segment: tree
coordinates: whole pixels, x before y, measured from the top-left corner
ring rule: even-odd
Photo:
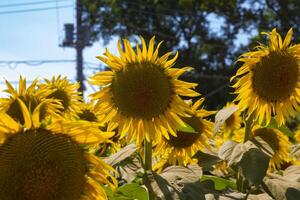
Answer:
[[[164,41],[164,47],[163,52],[174,50],[179,51],[180,56],[177,62],[178,67],[188,65],[195,68],[195,74],[183,77],[199,84],[198,90],[203,94],[207,95],[209,107],[213,108],[224,105],[228,99],[229,88],[224,86],[228,85],[229,78],[234,72],[236,68],[233,67],[237,56],[246,50],[246,45],[236,45],[240,40],[241,34],[247,35],[256,34],[250,39],[257,38],[258,33],[263,30],[268,32],[274,27],[278,27],[286,32],[292,24],[299,22],[299,15],[300,7],[296,0],[289,0],[287,5],[285,0],[263,0],[259,1],[249,0],[226,0],[222,1],[218,0],[84,0],[85,9],[84,16],[85,23],[89,25],[93,34],[93,40],[96,41],[101,38],[107,43],[115,36],[133,39],[140,35],[148,39],[154,35],[160,40]],[[288,15],[291,9],[295,15]],[[250,46],[254,44],[253,40],[249,40]],[[296,30],[299,34],[300,27]]]

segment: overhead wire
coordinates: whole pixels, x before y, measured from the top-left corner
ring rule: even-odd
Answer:
[[[42,4],[55,3],[55,1],[53,0],[49,0],[45,1],[38,1],[30,2],[22,3],[6,4],[0,4],[0,8],[13,7],[27,6],[36,5]],[[73,0],[55,0],[61,2],[71,1]]]
[[[31,12],[42,11],[55,9],[68,8],[73,7],[73,5],[63,5],[65,6],[60,6],[56,7],[58,6],[50,7],[38,8],[30,9],[16,10],[8,11],[4,11],[0,12],[0,15],[9,14],[22,13]]]

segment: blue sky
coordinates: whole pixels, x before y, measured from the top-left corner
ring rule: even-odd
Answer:
[[[75,59],[75,49],[71,48],[66,48],[58,47],[63,38],[63,27],[65,23],[75,23],[75,10],[74,8],[75,0],[57,0],[58,7],[67,6],[71,6],[66,8],[52,9],[40,11],[20,13],[13,13],[9,14],[4,12],[10,11],[56,7],[56,1],[42,0],[0,0],[0,61],[4,61],[9,60],[13,61],[18,60],[59,60],[57,59],[70,60]],[[12,65],[0,64],[0,90],[4,90],[3,80],[6,79],[13,82],[18,81],[20,75],[25,76],[28,80],[32,80],[37,77],[44,78],[51,78],[52,76],[61,74],[66,76],[71,80],[75,80],[76,77],[75,64],[71,63],[51,63],[35,66],[29,66],[25,64]],[[84,51],[84,59],[87,62],[96,64],[87,66],[96,67],[101,62],[94,57],[104,52],[105,47],[101,46],[100,42],[95,42],[92,47],[87,47]],[[42,4],[36,4],[24,6],[14,6],[8,7],[3,5],[28,3],[29,2],[47,2]],[[114,52],[116,48],[114,43],[106,47]],[[91,70],[84,70],[88,76],[94,72]],[[87,91],[90,92],[91,88]]]
[[[66,48],[58,47],[64,36],[63,28],[65,23],[75,23],[75,0],[0,0],[0,61],[40,60],[75,60],[76,56],[74,48]],[[6,79],[14,83],[17,83],[20,75],[25,76],[29,81],[35,78],[51,78],[52,76],[61,74],[68,77],[71,81],[76,79],[75,63],[50,63],[46,64],[32,66],[24,64],[12,65],[0,64],[0,91],[6,88],[3,82]],[[86,68],[91,67],[96,67],[102,63],[95,56],[101,55],[106,47],[99,41],[94,43],[92,47],[87,47],[84,51],[84,60],[89,63],[85,65]],[[212,15],[210,17],[211,22],[210,27],[214,29],[217,33],[223,23],[223,19]],[[237,41],[235,45],[246,44],[249,36],[245,33],[241,33]],[[44,9],[47,8],[55,8],[53,9],[31,12],[7,13],[5,12],[33,9]],[[116,53],[116,40],[113,40],[107,47],[111,52]],[[96,71],[86,69],[84,73],[88,77]],[[92,93],[93,89],[88,85],[86,94]],[[18,6],[6,6],[12,4],[18,4]],[[32,3],[29,5],[20,5],[20,4]],[[57,5],[58,9],[55,9]]]

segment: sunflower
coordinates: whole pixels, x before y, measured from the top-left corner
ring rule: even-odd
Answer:
[[[280,130],[272,128],[265,127],[261,127],[257,125],[252,128],[250,139],[251,141],[253,138],[258,136],[263,140],[270,146],[274,153],[270,160],[269,167],[271,169],[280,169],[281,164],[288,162],[292,159],[290,158],[289,153],[291,148],[291,144],[288,137],[283,133]],[[242,143],[244,139],[244,133],[241,128],[239,131],[234,132],[233,139],[234,140],[238,142]]]
[[[95,102],[93,101],[89,101],[91,102],[82,102],[82,103],[78,109],[76,109],[75,116],[71,116],[78,120],[84,120],[93,123],[98,126],[104,126],[104,123],[103,125],[102,120],[103,116],[99,114],[100,113],[96,111],[95,106]]]
[[[169,140],[169,134],[176,136],[176,129],[179,125],[184,126],[184,123],[179,116],[188,117],[187,112],[190,108],[178,95],[193,97],[200,95],[192,90],[198,84],[185,82],[177,79],[181,74],[192,68],[186,67],[179,69],[173,67],[178,56],[178,52],[171,60],[169,56],[173,53],[169,52],[160,57],[158,56],[158,52],[161,42],[154,49],[154,37],[150,40],[148,49],[144,40],[141,36],[142,48],[136,45],[136,51],[130,46],[130,42],[126,38],[123,42],[126,51],[122,50],[120,40],[118,45],[120,57],[112,55],[107,49],[103,56],[97,57],[109,66],[109,71],[99,72],[89,79],[90,84],[101,86],[101,90],[91,95],[92,99],[98,100],[98,108],[105,116],[104,121],[109,123],[118,123],[120,136],[122,139],[128,132],[128,140],[135,140],[136,144],[141,144],[144,139],[148,141],[159,141],[163,136]]]
[[[38,86],[39,90],[44,91],[51,91],[51,92],[47,97],[47,98],[52,99],[59,100],[63,106],[64,107],[59,110],[63,113],[71,113],[77,111],[75,110],[79,110],[82,103],[82,97],[80,96],[80,92],[77,91],[79,87],[79,83],[70,83],[67,77],[61,77],[60,75],[56,77],[54,77],[50,80],[48,79],[44,79],[46,83],[42,83],[38,84]]]
[[[77,122],[75,123],[62,120],[55,120],[50,124],[46,124],[39,120],[39,113],[43,103],[39,104],[31,114],[23,101],[18,99],[25,122],[24,126],[5,113],[0,113],[0,175],[1,179],[0,186],[0,196],[8,200],[69,200],[107,200],[103,185],[107,185],[114,189],[116,185],[116,180],[108,174],[113,169],[97,157],[87,151],[88,146],[84,147],[83,145],[89,145],[105,141],[112,133],[99,134],[99,130],[93,128]]]
[[[256,51],[245,53],[237,60],[244,63],[238,70],[235,76],[233,76],[231,80],[237,78],[236,82],[233,86],[237,95],[236,100],[241,110],[247,110],[247,116],[251,115],[258,120],[259,124],[269,124],[270,120],[274,116],[278,124],[281,125],[289,118],[295,116],[296,112],[300,111],[300,108],[298,104],[300,101],[300,82],[299,78],[300,56],[300,45],[290,45],[292,34],[292,29],[289,30],[283,42],[280,35],[279,35],[274,28],[270,33],[265,33],[269,38],[269,45],[259,45]]]
[[[189,117],[183,117],[182,120],[188,125],[194,129],[195,133],[187,132],[184,130],[177,130],[177,136],[170,135],[169,139],[163,138],[157,145],[154,150],[154,156],[156,156],[162,160],[166,160],[169,164],[174,165],[178,164],[179,165],[183,165],[185,166],[196,161],[192,158],[195,153],[202,149],[209,149],[208,139],[212,136],[212,131],[213,123],[203,118],[212,114],[212,112],[207,111],[203,109],[198,109],[201,105],[204,99],[203,98],[195,102],[196,103],[191,106],[192,116],[188,118]],[[162,163],[157,164],[162,166]]]
[[[242,121],[241,114],[241,113],[238,109],[237,111],[233,113],[230,117],[226,119],[223,125],[224,130],[225,134],[227,132],[238,130],[241,126]],[[230,107],[231,106],[235,106],[235,104],[234,103],[230,103],[228,102],[224,108]]]
[[[270,167],[274,169],[279,169],[281,164],[284,162],[288,162],[290,158],[289,157],[289,152],[291,147],[291,143],[289,141],[288,137],[283,133],[277,129],[271,128],[258,128],[253,131],[253,137],[258,136],[262,138],[265,142],[267,142],[274,151],[274,154],[270,160]]]
[[[27,88],[26,79],[20,76],[19,84],[18,86],[18,90],[14,89],[10,82],[6,81],[7,89],[3,91],[10,96],[0,99],[0,108],[1,112],[5,112],[9,115],[15,120],[24,125],[24,119],[22,114],[22,110],[19,104],[19,100],[22,100],[24,102],[30,113],[32,113],[35,108],[41,103],[43,102],[42,106],[40,109],[40,119],[43,119],[48,116],[56,116],[61,108],[59,101],[48,99],[46,98],[50,91],[44,90],[37,91],[36,87],[37,83],[37,79],[35,79]]]

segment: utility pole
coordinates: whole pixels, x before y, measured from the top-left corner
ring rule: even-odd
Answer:
[[[75,48],[76,52],[76,81],[79,82],[80,86],[78,90],[83,95],[84,89],[85,91],[84,82],[85,78],[83,72],[83,51],[86,46],[92,46],[89,28],[87,25],[83,25],[82,18],[83,9],[83,5],[82,0],[76,0],[76,28],[74,32],[74,24],[70,23],[68,23],[64,24],[65,34],[65,35],[64,39],[60,45],[62,47],[66,47]]]
[[[84,36],[82,24],[82,13],[83,9],[82,0],[76,0],[76,41],[75,45],[76,51],[76,79],[78,83],[79,81],[80,87],[78,91],[82,93],[83,96],[84,89],[84,85],[83,80],[84,82],[83,67],[83,50],[85,45],[84,42]]]

